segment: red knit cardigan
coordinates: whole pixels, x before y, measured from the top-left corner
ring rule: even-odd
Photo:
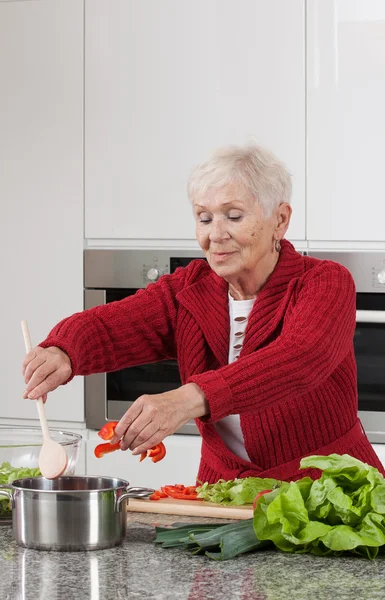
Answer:
[[[353,338],[355,327],[355,287],[350,273],[341,265],[300,255],[285,239],[276,268],[258,295],[251,312],[240,357],[236,362],[228,364],[229,327],[228,285],[224,279],[216,275],[205,261],[198,260],[125,299],[78,313],[60,322],[41,345],[60,347],[70,356],[73,371],[72,376],[114,371],[131,366],[168,359],[177,359],[182,382],[196,382],[205,393],[210,409],[210,416],[196,420],[203,439],[198,480],[211,482],[238,477],[259,476],[291,480],[307,475],[317,477],[321,472],[314,470],[298,470],[301,457],[312,454],[347,453],[373,465],[385,473],[357,418],[357,388]],[[230,414],[239,414],[245,445],[250,461],[238,457],[227,448],[213,426],[214,422]]]

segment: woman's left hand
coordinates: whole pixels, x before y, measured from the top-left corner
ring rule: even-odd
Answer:
[[[115,429],[114,436],[110,443],[115,443],[121,439],[120,446],[122,450],[132,449],[134,455],[141,454],[157,444],[176,431],[191,419],[200,417],[209,413],[208,403],[201,388],[196,383],[188,383],[175,390],[159,394],[140,396],[122,417]]]

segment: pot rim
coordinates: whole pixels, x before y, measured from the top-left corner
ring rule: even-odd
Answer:
[[[6,486],[0,486],[4,488],[18,490],[25,492],[37,492],[46,494],[64,494],[83,493],[88,494],[92,492],[103,492],[124,490],[131,484],[127,481],[119,478],[104,476],[78,476],[63,476],[56,479],[50,480],[43,477],[36,477],[16,479],[11,483]],[[46,489],[38,487],[26,487],[23,482],[43,481],[47,482],[64,481],[74,480],[109,480],[113,484],[109,487],[103,487],[91,489]]]

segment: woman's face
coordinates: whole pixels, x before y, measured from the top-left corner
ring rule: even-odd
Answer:
[[[196,237],[212,269],[220,276],[226,279],[247,276],[250,272],[254,272],[256,267],[261,261],[268,260],[268,256],[274,254],[274,243],[276,238],[281,239],[286,231],[290,217],[291,210],[289,204],[282,204],[271,217],[265,219],[261,207],[257,201],[240,186],[229,185],[218,189],[212,188],[202,197],[197,197],[193,203],[196,226]]]

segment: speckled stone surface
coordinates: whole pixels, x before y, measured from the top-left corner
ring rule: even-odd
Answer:
[[[181,517],[133,513],[128,516],[129,522],[127,536],[121,547],[100,551],[74,553],[46,552],[21,548],[14,542],[11,526],[0,526],[0,600],[89,600],[112,600],[129,599],[152,600],[215,600],[219,599],[262,600],[385,600],[385,559],[368,560],[354,557],[335,558],[285,554],[273,551],[263,551],[246,555],[221,563],[202,556],[192,556],[186,551],[161,549],[152,543],[155,536],[154,524],[181,522]],[[209,522],[213,519],[184,518],[189,522]]]

